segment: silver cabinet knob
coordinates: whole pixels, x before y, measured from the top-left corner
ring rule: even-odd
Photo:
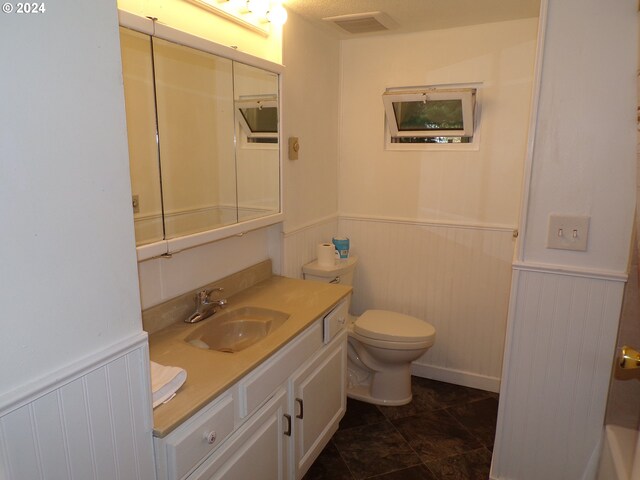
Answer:
[[[208,432],[210,433],[205,434],[205,438],[208,444],[212,444],[215,443],[217,435],[215,431]]]

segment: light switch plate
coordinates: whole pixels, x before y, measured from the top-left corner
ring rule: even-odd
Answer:
[[[586,251],[590,218],[589,216],[551,214],[549,217],[549,223],[547,243],[547,248],[581,251]]]

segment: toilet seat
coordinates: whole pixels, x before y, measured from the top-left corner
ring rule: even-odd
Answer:
[[[353,324],[353,332],[359,337],[372,340],[376,343],[390,342],[396,344],[405,344],[408,348],[408,344],[424,346],[430,346],[434,343],[435,335],[435,328],[430,324],[411,316],[389,311],[379,310],[368,310],[361,315]]]

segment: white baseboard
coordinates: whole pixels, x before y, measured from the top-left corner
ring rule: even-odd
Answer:
[[[500,378],[480,375],[470,372],[456,370],[413,362],[411,369],[411,373],[416,376],[445,382],[454,384],[498,393],[500,389]]]

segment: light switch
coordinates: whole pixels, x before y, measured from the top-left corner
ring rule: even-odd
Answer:
[[[547,248],[583,251],[587,251],[587,244],[590,216],[550,214],[549,219],[549,225],[547,243]]]

